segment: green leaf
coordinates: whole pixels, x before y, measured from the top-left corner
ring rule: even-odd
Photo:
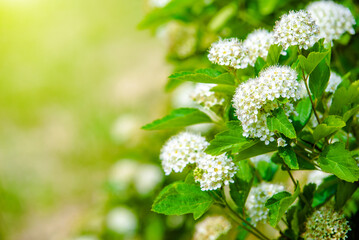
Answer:
[[[269,66],[277,64],[282,50],[282,46],[274,44],[272,45],[271,45],[268,51],[268,54],[266,59],[267,65],[265,66]]]
[[[268,182],[272,180],[274,176],[278,169],[278,165],[270,161],[271,162],[263,161],[259,161],[256,167],[259,173],[263,180],[268,181]]]
[[[234,95],[236,88],[235,86],[220,84],[218,84],[218,85],[211,88],[212,93],[213,92],[216,92],[222,94],[224,94],[232,98],[233,94]]]
[[[243,136],[243,132],[240,121],[232,121],[227,123],[228,130],[217,134],[214,139],[210,143],[205,152],[212,155],[219,155],[225,152],[231,151],[233,153],[237,153],[246,149],[254,145],[258,140],[250,140]]]
[[[308,122],[311,116],[312,108],[312,106],[309,97],[302,99],[298,102],[298,103],[296,107],[296,113],[297,111],[298,115],[292,117],[293,121],[293,126],[294,124],[295,129],[300,130],[304,128],[304,127]]]
[[[190,81],[199,83],[220,84],[233,85],[235,84],[234,77],[232,74],[228,73],[222,73],[218,71],[213,69],[208,68],[206,69],[200,69],[194,72],[190,72],[188,71],[175,73],[169,76],[170,79],[173,79],[181,81]]]
[[[256,140],[254,144],[251,146],[243,150],[239,151],[239,154],[235,157],[235,161],[243,160],[246,159],[263,154],[275,151],[277,150],[277,143],[275,143],[273,142],[267,145],[262,141]]]
[[[316,127],[313,133],[313,137],[316,142],[323,138],[331,135],[342,128],[346,125],[345,123],[340,116],[330,115],[322,123]]]
[[[331,198],[336,192],[339,179],[333,175],[331,175],[323,180],[323,182],[317,189],[314,194],[313,202],[312,203],[312,207],[316,207],[322,204],[323,204]]]
[[[160,119],[154,121],[142,127],[142,129],[147,130],[158,130],[178,128],[187,126],[200,123],[208,123],[213,121],[206,115],[206,114],[199,110],[194,108],[180,108],[174,110],[168,115]]]
[[[233,200],[236,204],[240,212],[244,211],[244,206],[250,190],[252,185],[253,179],[254,179],[253,170],[250,165],[249,166],[248,160],[237,162],[238,170],[235,177],[235,182],[230,184],[230,194]]]
[[[356,162],[352,157],[349,151],[346,149],[344,143],[338,142],[333,144],[326,146],[324,150],[320,155],[318,160],[319,164],[323,171],[331,173],[335,175],[339,178],[346,181],[351,182],[357,181],[359,177],[359,169]]]
[[[276,130],[281,133],[282,133],[289,138],[296,138],[296,134],[295,130],[293,126],[289,121],[283,110],[284,109],[278,108],[272,112],[272,115],[267,118],[267,123],[268,129],[272,131],[276,131]]]
[[[155,200],[152,206],[152,211],[163,214],[168,215],[180,215],[184,214],[193,213],[194,219],[197,219],[203,215],[209,208],[212,204],[213,200],[209,193],[205,191],[201,191],[200,187],[196,185],[192,184],[188,184],[183,182],[176,182],[169,185],[162,190]]]
[[[355,81],[357,82],[354,82],[347,88],[344,86],[337,89],[334,94],[332,103],[329,114],[333,115],[341,115],[346,112],[353,108],[355,105],[359,103],[359,81]]]
[[[325,51],[327,52],[311,52],[308,56],[307,58],[302,55],[301,55],[298,57],[301,68],[302,68],[309,76],[312,72],[317,66],[329,53],[329,51]]]
[[[273,12],[280,1],[278,0],[258,0],[258,4],[259,10],[262,16],[263,15],[268,15],[272,13]]]
[[[258,57],[255,64],[255,74],[258,75],[258,73],[262,70],[265,65],[266,67],[266,63],[264,59],[260,57]]]
[[[343,116],[343,121],[346,122],[359,111],[359,106],[357,106],[353,108],[346,112],[345,113]]]
[[[298,161],[295,153],[293,149],[290,145],[286,145],[288,146],[278,148],[278,152],[280,156],[284,161],[287,166],[291,169],[299,169]]]
[[[325,90],[327,86],[329,80],[330,74],[330,68],[328,64],[325,60],[322,60],[312,72],[310,75],[309,80],[309,87],[311,91],[311,92],[315,98],[320,99],[321,96]]]
[[[354,183],[351,183],[343,181],[339,181],[337,189],[335,196],[335,208],[338,210],[340,210],[351,197],[357,189],[358,188],[358,184]]]
[[[292,196],[289,192],[283,191],[278,193],[274,195],[266,201],[265,205],[269,210],[269,222],[271,226],[275,227],[281,219],[284,214],[296,199],[300,192],[300,191],[299,184]]]
[[[212,31],[216,32],[222,28],[227,22],[229,20],[236,15],[238,6],[234,3],[230,3],[218,11],[211,20],[208,24],[208,29],[210,29]]]

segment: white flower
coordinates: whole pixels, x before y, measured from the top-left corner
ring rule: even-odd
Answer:
[[[266,183],[261,183],[256,187],[252,187],[248,196],[246,203],[247,212],[250,218],[251,218],[251,222],[256,226],[257,223],[263,221],[267,220],[268,216],[269,209],[265,207],[265,205],[266,201],[274,195],[279,192],[284,191],[284,187],[282,185]]]
[[[275,140],[274,137],[274,133],[267,128],[266,120],[272,110],[282,107],[288,116],[294,112],[294,106],[289,102],[283,104],[276,100],[279,99],[298,100],[300,97],[300,86],[296,79],[297,75],[296,71],[286,66],[272,66],[260,72],[259,77],[254,79],[250,79],[246,82],[239,85],[233,98],[233,106],[236,110],[236,115],[242,124],[244,137],[259,138],[267,144]]]
[[[344,214],[335,211],[332,206],[324,205],[320,209],[315,211],[307,220],[306,225],[306,230],[302,237],[305,239],[312,240],[323,239],[321,240],[343,239],[347,238],[347,232],[351,229],[348,222],[345,218]]]
[[[163,179],[163,174],[161,170],[158,166],[151,164],[141,164],[138,169],[136,173],[136,176],[134,180],[134,184],[136,189],[139,194],[144,195],[145,195],[152,191]]]
[[[165,7],[170,1],[171,3],[171,0],[150,0],[149,2],[150,6],[154,7],[159,8]]]
[[[138,135],[139,131],[139,126],[141,125],[139,121],[138,117],[132,114],[123,114],[117,118],[114,123],[111,130],[111,136],[113,140],[120,144],[126,143],[127,144],[131,141],[133,140],[134,136]]]
[[[327,87],[325,91],[330,93],[334,93],[338,86],[342,81],[342,79],[339,75],[332,71],[331,70],[330,76]]]
[[[279,21],[276,22],[273,32],[274,36],[274,43],[278,44],[283,46],[284,50],[288,49],[288,47],[297,45],[301,49],[307,49],[312,46],[313,46],[316,41],[319,40],[318,35],[319,31],[317,26],[309,13],[305,11],[301,10],[296,12],[291,10],[288,14],[283,14]]]
[[[160,157],[165,174],[168,175],[173,171],[176,172],[182,172],[185,167],[189,164],[194,163],[202,156],[204,155],[203,151],[209,144],[204,137],[200,136],[201,135],[185,132],[183,132],[170,138],[164,145],[161,150]]]
[[[232,179],[238,168],[233,162],[232,159],[228,157],[224,154],[218,156],[214,156],[206,154],[197,160],[197,167],[194,172],[194,176],[196,181],[200,183],[201,188],[203,191],[210,190],[214,190],[219,188],[224,185],[229,185],[229,183],[233,183],[235,181]]]
[[[231,228],[231,223],[225,217],[221,216],[209,216],[211,217],[207,217],[202,221],[196,224],[195,228],[195,232],[193,238],[193,240],[215,240],[219,238],[222,235],[226,234]]]
[[[220,105],[224,103],[225,99],[217,93],[211,91],[211,87],[212,88],[216,86],[216,84],[208,84],[198,83],[191,96],[192,100],[196,102],[198,104],[202,106],[206,109],[210,109],[212,107],[216,105]]]
[[[196,103],[194,103],[192,97],[195,87],[195,85],[191,82],[184,82],[173,91],[171,95],[171,100],[172,106],[173,108],[190,107],[195,107],[196,105]]]
[[[255,63],[258,57],[260,57],[266,60],[269,48],[273,43],[273,34],[270,32],[264,29],[257,29],[248,35],[246,39],[244,40],[243,44],[248,50],[250,61],[251,63]]]
[[[331,174],[322,171],[316,170],[312,170],[308,175],[307,179],[307,183],[314,183],[318,186],[323,182],[324,178],[325,178],[331,175]]]
[[[122,159],[114,164],[112,168],[110,173],[109,180],[110,182],[115,184],[123,190],[126,190],[131,182],[133,181],[137,173],[136,173],[139,166],[138,162],[132,159]]]
[[[278,147],[283,147],[287,146],[287,144],[285,140],[283,138],[279,137],[277,140],[277,143]]]
[[[342,5],[336,3],[331,1],[317,1],[309,4],[306,9],[310,13],[312,17],[315,21],[319,28],[319,34],[320,38],[325,38],[325,43],[332,43],[332,41],[340,38],[343,33],[348,32],[353,35],[355,32],[353,25],[355,25],[355,20],[350,10]]]
[[[137,228],[137,218],[135,214],[130,210],[124,207],[116,207],[109,212],[106,219],[107,227],[113,231],[114,231],[120,234],[126,235],[130,235],[134,233]]]
[[[212,44],[209,50],[208,58],[211,62],[219,65],[226,66],[238,69],[242,69],[248,67],[248,65],[254,65],[255,62],[251,61],[248,55],[248,49],[244,46],[242,42],[235,38],[228,39],[220,40]]]

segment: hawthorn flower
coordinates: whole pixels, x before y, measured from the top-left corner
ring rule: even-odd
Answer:
[[[276,22],[273,32],[274,36],[274,43],[277,44],[282,45],[284,50],[288,49],[288,47],[297,45],[301,49],[307,49],[312,46],[313,46],[316,41],[319,40],[318,36],[319,30],[314,20],[308,12],[301,10],[299,11],[291,11],[287,14],[282,15],[279,21]]]
[[[335,211],[333,207],[326,205],[320,208],[313,213],[308,219],[306,223],[306,229],[303,235],[303,239],[321,239],[325,240],[338,239],[343,239],[347,238],[347,232],[351,229],[348,222],[345,218],[344,214]]]
[[[353,35],[355,32],[353,26],[356,22],[350,10],[342,5],[336,3],[331,1],[317,1],[309,4],[306,9],[310,13],[312,17],[315,21],[319,28],[319,34],[320,38],[325,38],[325,43],[332,43],[332,41],[340,38],[343,33],[347,32]]]
[[[332,71],[331,70],[330,76],[327,87],[325,90],[325,92],[332,93],[334,93],[338,86],[342,81],[342,80],[341,76],[340,76],[334,72]]]
[[[228,157],[224,154],[218,156],[214,156],[206,154],[197,160],[197,167],[194,172],[194,175],[196,182],[200,182],[201,190],[205,191],[208,190],[214,190],[219,188],[224,185],[228,185],[235,181],[232,179],[238,168],[232,161],[232,159]]]
[[[219,238],[222,235],[226,234],[231,228],[231,224],[229,220],[222,216],[211,216],[206,218],[202,221],[196,224],[195,228],[195,232],[193,238],[193,240],[215,240]]]
[[[268,216],[269,208],[268,210],[265,206],[266,201],[274,195],[279,192],[284,191],[284,187],[282,185],[266,183],[263,182],[256,187],[252,187],[248,196],[246,203],[247,212],[254,226],[259,222],[267,220]]]
[[[287,146],[287,144],[285,140],[283,138],[279,137],[277,140],[277,143],[278,147],[283,147]]]
[[[272,66],[260,72],[259,77],[254,79],[250,79],[246,82],[239,85],[233,98],[233,106],[236,110],[236,115],[242,124],[244,137],[259,138],[267,144],[275,140],[274,133],[269,130],[267,126],[266,120],[272,110],[282,107],[288,116],[294,112],[294,107],[290,102],[282,103],[278,100],[285,99],[292,101],[300,99],[300,86],[296,79],[297,75],[296,71],[286,66]]]
[[[206,109],[210,109],[212,107],[216,105],[220,105],[224,103],[225,99],[217,93],[211,91],[211,88],[215,87],[217,85],[213,84],[206,84],[200,83],[198,84],[197,84],[191,97],[193,101],[202,106]]]
[[[200,136],[201,135],[185,132],[183,132],[170,138],[164,145],[161,150],[160,157],[165,174],[168,175],[173,171],[176,172],[182,172],[185,167],[189,164],[195,163],[198,159],[204,155],[204,150],[209,144],[204,137]]]
[[[226,66],[238,69],[242,69],[247,67],[249,65],[255,65],[248,56],[248,50],[241,41],[235,38],[231,38],[229,39],[220,40],[212,44],[209,50],[208,58],[211,62],[219,65]]]
[[[244,40],[243,44],[248,50],[250,61],[252,64],[253,66],[259,56],[265,60],[266,60],[270,46],[273,44],[273,33],[270,32],[264,29],[257,29],[248,35],[246,39]]]

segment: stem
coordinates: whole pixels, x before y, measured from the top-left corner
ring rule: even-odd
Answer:
[[[320,119],[316,110],[315,105],[312,99],[312,96],[309,89],[307,81],[308,81],[308,76],[306,76],[303,69],[302,68],[302,72],[304,79],[305,86],[309,96],[311,103],[313,111],[318,122],[319,125],[320,123]]]

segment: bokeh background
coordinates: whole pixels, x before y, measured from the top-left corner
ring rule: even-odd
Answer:
[[[152,37],[148,31],[137,31],[137,25],[144,16],[146,9],[142,0],[122,0],[0,0],[0,239],[29,240],[70,239],[75,236],[89,218],[88,213],[99,207],[107,199],[106,182],[112,165],[125,154],[129,154],[125,146],[136,146],[136,138],[127,138],[118,134],[127,129],[136,132],[135,136],[142,137],[145,133],[137,128],[159,114],[157,107],[167,96],[162,91],[169,69],[164,60],[165,49],[161,48],[161,42]],[[139,158],[144,155],[131,151]],[[143,161],[153,161],[148,159],[139,159]]]

